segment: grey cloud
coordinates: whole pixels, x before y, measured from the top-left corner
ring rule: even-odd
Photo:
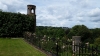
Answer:
[[[92,22],[96,22],[100,23],[100,19],[96,20],[91,20]]]
[[[47,17],[45,16],[47,15],[41,15],[37,16],[37,25],[46,25],[44,26],[49,25],[54,25],[54,23],[52,23],[52,19],[50,19]]]
[[[75,17],[77,18],[76,21],[82,22],[86,22],[87,20],[87,18],[85,17]]]
[[[86,8],[90,7],[90,3],[89,2],[91,1],[83,0],[71,0],[70,3],[76,7],[77,5],[79,9],[80,8]]]
[[[5,0],[2,0],[1,2],[3,5],[4,7],[4,5],[8,8],[4,11],[14,12],[18,12],[19,10],[19,12],[23,10],[26,10],[27,12],[26,8],[27,10],[26,6],[27,7],[28,2],[27,2],[23,0],[7,0],[9,1]],[[2,9],[1,7],[0,9]],[[4,10],[4,9],[3,8],[3,10]]]
[[[0,0],[0,9],[4,11],[7,11],[8,8],[7,5],[3,4]]]
[[[58,2],[54,3],[53,1],[52,3],[48,5],[49,4],[45,3],[47,5],[45,6],[41,9],[37,11],[39,11],[43,10],[44,7],[45,9],[42,13],[41,15],[41,12],[37,14],[43,16],[43,17],[37,19],[39,19],[38,23],[42,25],[49,25],[54,26],[52,25],[59,26],[70,26],[70,27],[75,25],[76,24],[84,24],[90,27],[94,27],[95,24],[91,24],[97,22],[99,23],[100,22],[98,17],[99,17],[100,14],[96,11],[100,11],[98,10],[100,9],[96,9],[96,10],[94,8],[99,6],[100,5],[96,6],[98,5],[93,5],[93,1],[95,0],[88,1],[90,0],[69,0],[71,1],[67,0],[69,1],[65,0],[67,1],[62,3],[61,1],[60,3]],[[93,9],[95,10],[91,10],[92,9]],[[77,18],[80,17],[82,18]],[[57,1],[59,0],[55,0]]]
[[[100,15],[100,13],[93,13],[95,14],[90,14],[87,16],[92,17],[99,17]]]
[[[69,16],[65,15],[67,16],[63,16],[63,14],[61,17],[57,18],[59,21],[65,20],[72,21],[72,16],[71,15]]]
[[[87,26],[91,25],[89,24],[88,23],[92,23],[98,22],[99,24],[100,20],[99,21],[100,17],[100,8],[99,9],[98,7],[100,7],[100,6],[100,5],[94,5],[96,4],[93,2],[94,0],[89,1],[91,0],[62,0],[64,1],[60,0],[59,1],[57,0],[50,0],[52,1],[47,0],[43,0],[39,1],[35,0],[1,0],[0,3],[0,9],[2,9],[6,11],[6,10],[12,12],[27,12],[27,4],[34,4],[38,7],[36,8],[37,20],[37,25],[43,25],[58,26],[67,26],[69,25],[70,27],[75,25],[75,24],[81,23],[79,24],[88,22],[87,24],[84,25],[89,25]],[[97,2],[96,0],[95,2]],[[99,2],[97,3],[99,4]],[[93,25],[95,25],[94,23]],[[97,9],[96,8],[97,6]],[[80,17],[82,18],[79,18]],[[78,23],[77,22],[78,20]]]
[[[68,19],[68,21],[74,21],[72,19]]]
[[[60,10],[59,8],[61,7],[57,6],[51,6],[53,7],[49,7],[47,10],[49,15],[55,16],[56,18],[60,20],[61,18],[61,20],[64,19],[68,19],[72,18],[71,12],[67,10],[67,8],[62,6]]]
[[[100,17],[93,17],[89,20],[92,22],[98,22],[99,24],[100,21]]]
[[[94,8],[96,9],[92,9],[92,10],[88,12],[88,16],[91,17],[99,17],[100,15],[100,8]]]
[[[85,22],[85,20],[78,20],[81,22]]]
[[[92,22],[98,22],[99,24],[100,20],[100,8],[93,8],[95,9],[91,9],[88,13],[87,11],[87,18]]]
[[[52,20],[37,20],[37,25],[41,25],[48,26],[54,25],[56,24],[52,23]]]

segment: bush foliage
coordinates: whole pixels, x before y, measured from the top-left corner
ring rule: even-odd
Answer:
[[[97,39],[96,37],[94,44],[96,45],[100,45],[100,35]]]
[[[34,32],[34,16],[30,16],[19,13],[18,13],[4,12],[0,11],[0,36],[7,37],[16,37],[23,36],[23,32],[28,31]]]
[[[68,38],[71,39],[73,35],[74,36],[81,36],[82,38],[80,39],[84,42],[87,42],[94,43],[95,39],[99,37],[100,35],[100,28],[90,29],[88,29],[88,27],[84,25],[76,25],[71,28],[65,27],[54,27],[46,26],[48,27],[44,26],[37,26],[36,29],[36,34],[37,36],[41,35],[39,36],[44,36],[45,35],[49,37],[57,39],[56,38],[64,39],[63,38],[64,36],[67,41]]]

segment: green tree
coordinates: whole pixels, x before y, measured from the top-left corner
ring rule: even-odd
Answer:
[[[81,37],[82,41],[84,41],[89,38],[91,33],[88,28],[84,25],[76,25],[73,27],[72,28],[68,34],[67,36],[71,38],[73,36],[81,36],[82,38]]]
[[[91,29],[92,33],[92,36],[94,39],[100,36],[100,28],[94,28],[96,29]]]

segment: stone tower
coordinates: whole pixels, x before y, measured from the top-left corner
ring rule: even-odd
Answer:
[[[27,5],[27,15],[35,17],[33,19],[35,20],[34,23],[34,27],[33,25],[34,29],[34,33],[36,28],[36,6],[34,5]]]
[[[27,5],[27,15],[37,15],[35,14],[36,12],[35,13],[36,6],[34,5]]]

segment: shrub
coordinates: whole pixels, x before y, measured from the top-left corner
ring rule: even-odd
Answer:
[[[100,35],[97,39],[96,37],[94,44],[96,45],[100,45]]]

